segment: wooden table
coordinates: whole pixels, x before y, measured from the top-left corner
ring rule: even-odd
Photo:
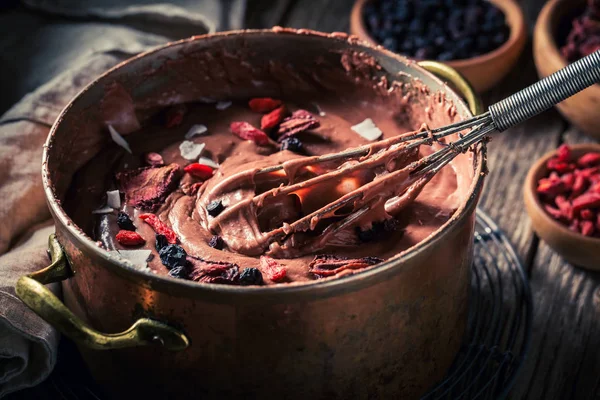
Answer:
[[[534,160],[563,143],[576,143],[590,140],[568,124],[556,111],[552,110],[515,128],[494,136],[488,148],[490,170],[480,205],[502,228],[515,246],[527,270],[533,294],[534,306],[533,336],[532,345],[509,399],[585,399],[600,398],[600,274],[585,271],[568,264],[535,235],[525,210],[522,198],[522,186],[528,170]],[[349,16],[353,1],[346,0],[250,0],[247,6],[246,23],[247,28],[264,28],[276,25],[319,30],[348,32]],[[494,89],[483,95],[484,103],[490,104],[535,81],[537,77],[530,43],[525,49],[516,69]],[[532,28],[544,0],[520,1]]]

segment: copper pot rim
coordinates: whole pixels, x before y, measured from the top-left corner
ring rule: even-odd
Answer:
[[[397,256],[374,267],[342,278],[322,279],[308,283],[286,284],[255,287],[199,283],[144,271],[126,264],[122,259],[111,255],[74,223],[61,206],[61,201],[55,196],[48,167],[48,160],[52,150],[53,140],[58,128],[74,103],[102,80],[123,66],[139,59],[151,56],[167,48],[205,39],[243,35],[299,35],[345,41],[351,46],[357,46],[381,53],[404,64],[409,68],[415,69],[438,83],[442,92],[451,94],[452,100],[460,104],[459,113],[469,117],[473,115],[459,94],[434,74],[421,67],[411,60],[387,50],[381,46],[368,43],[345,33],[335,33],[329,34],[311,30],[274,27],[270,29],[237,30],[199,35],[162,45],[123,61],[101,74],[74,96],[61,112],[51,128],[44,146],[42,161],[42,180],[48,206],[55,222],[68,231],[78,249],[90,252],[95,258],[99,258],[114,271],[136,282],[144,283],[154,289],[180,292],[185,287],[186,293],[207,294],[243,295],[253,297],[267,294],[288,295],[304,294],[310,296],[326,294],[331,295],[343,292],[350,292],[367,285],[376,283],[396,273],[397,269],[427,250],[440,241],[474,211],[483,187],[485,166],[484,148],[478,151],[473,179],[466,199],[449,220],[424,240],[402,252]]]

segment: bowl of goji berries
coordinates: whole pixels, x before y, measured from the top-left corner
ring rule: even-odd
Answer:
[[[533,38],[533,54],[537,70],[540,77],[545,77],[600,48],[600,1],[594,0],[550,0],[545,5],[539,15],[535,26]],[[563,116],[582,131],[600,141],[600,125],[597,120],[598,108],[600,101],[600,84],[595,84],[560,103],[556,106]]]
[[[562,145],[557,150],[544,156],[531,168],[525,181],[524,198],[527,211],[531,218],[533,228],[538,235],[570,263],[586,268],[600,270],[600,144],[579,144],[574,146]]]

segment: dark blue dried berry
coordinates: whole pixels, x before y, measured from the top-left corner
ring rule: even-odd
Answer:
[[[209,241],[208,245],[213,248],[220,250],[222,250],[224,246],[224,241],[220,236],[214,235]]]
[[[187,253],[181,246],[174,244],[168,244],[159,251],[159,255],[162,263],[169,269],[172,269],[179,266],[186,266],[186,261]]]
[[[386,37],[383,41],[383,46],[389,50],[393,51],[397,51],[398,49],[398,44],[396,39],[392,37]]]
[[[165,235],[157,234],[155,238],[155,247],[157,251],[159,251],[166,246],[170,244],[169,243]]]
[[[135,231],[137,229],[136,228],[128,214],[122,211],[119,211],[117,218],[117,224],[121,230]]]
[[[245,268],[239,276],[239,283],[244,286],[249,285],[262,285],[263,281],[262,273],[256,268]]]
[[[182,266],[177,266],[171,269],[168,274],[169,276],[181,279],[188,279],[189,277],[189,270],[186,265]]]
[[[224,207],[221,200],[215,200],[208,204],[206,208],[207,211],[210,216],[215,217],[219,215],[224,209]]]
[[[302,151],[302,142],[296,137],[289,137],[291,138],[284,139],[281,144],[281,148],[280,146],[281,151],[287,150],[298,153]]]

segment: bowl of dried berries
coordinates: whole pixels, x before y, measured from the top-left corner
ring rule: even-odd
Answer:
[[[600,48],[600,2],[592,0],[551,0],[543,8],[536,23],[533,42],[534,58],[538,73],[541,77],[545,77],[586,55],[591,53]],[[600,101],[600,85],[596,84],[560,103],[557,107],[561,114],[585,133],[600,140],[600,126],[597,122],[597,112]]]
[[[523,49],[527,37],[524,16],[518,4],[512,0],[429,0],[421,1],[399,0],[357,0],[352,11],[350,25],[351,33],[372,44],[379,44],[390,50],[418,60],[430,59],[443,62],[461,72],[471,83],[475,89],[481,92],[489,89],[498,83],[513,67]]]
[[[549,153],[540,159],[530,170],[526,179],[524,190],[525,205],[532,221],[532,225],[537,234],[568,261],[581,267],[600,270],[600,144],[580,144],[572,146],[562,145],[557,151]]]

